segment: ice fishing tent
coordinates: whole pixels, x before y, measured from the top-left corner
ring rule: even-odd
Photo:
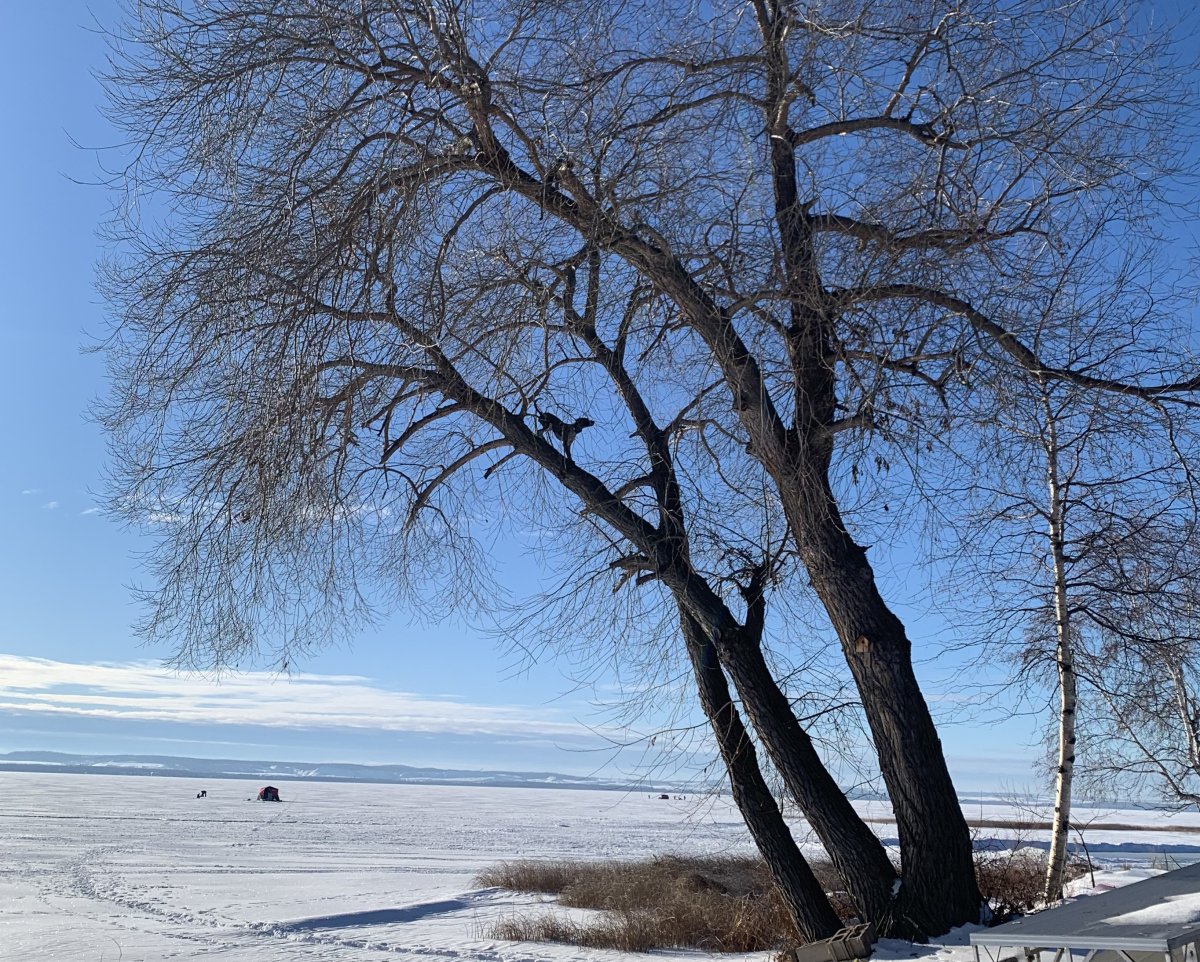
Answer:
[[[279,790],[276,787],[268,785],[260,789],[257,797],[259,801],[267,801],[280,802]]]

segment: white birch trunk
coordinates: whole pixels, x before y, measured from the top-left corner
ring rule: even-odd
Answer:
[[[1065,539],[1064,494],[1059,472],[1057,436],[1053,415],[1047,403],[1047,426],[1043,440],[1046,448],[1050,503],[1050,535],[1053,567],[1056,640],[1056,661],[1059,691],[1058,755],[1051,840],[1044,893],[1045,902],[1054,902],[1062,899],[1067,861],[1076,737],[1076,677],[1074,667],[1070,612],[1067,589]]]

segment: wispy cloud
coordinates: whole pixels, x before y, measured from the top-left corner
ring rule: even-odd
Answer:
[[[46,510],[56,510],[59,506],[59,502],[55,500],[50,500],[52,501],[47,502],[42,505],[42,508]]]
[[[29,488],[27,489],[23,489],[20,493],[24,496],[29,496],[35,494],[40,493],[40,488]]]
[[[301,674],[286,677],[267,672],[247,672],[222,677],[219,681],[193,674],[181,674],[154,664],[76,664],[0,653],[0,711],[108,718],[135,721],[314,729],[367,729],[441,734],[506,736],[524,739],[593,740],[595,730],[576,721],[568,714],[545,706],[481,705],[447,697],[388,690],[361,676]]]
[[[185,520],[183,515],[177,513],[158,511],[148,513],[147,519],[149,522],[159,524],[172,524],[179,523]]]
[[[81,511],[79,515],[84,516],[92,515],[100,513],[101,509],[97,507],[91,507]]]

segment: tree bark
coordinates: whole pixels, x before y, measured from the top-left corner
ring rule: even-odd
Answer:
[[[1047,477],[1050,500],[1049,530],[1053,566],[1056,639],[1056,660],[1060,699],[1057,766],[1053,823],[1044,892],[1045,901],[1050,902],[1062,900],[1067,860],[1075,754],[1077,686],[1074,665],[1072,631],[1066,574],[1065,521],[1064,489],[1059,472],[1059,452],[1054,415],[1046,402],[1047,424],[1042,438],[1047,458]]]
[[[794,375],[794,425],[781,436],[771,437],[768,422],[755,415],[770,402],[760,397],[734,398],[757,453],[777,484],[789,526],[813,585],[837,632],[859,690],[897,820],[902,854],[902,884],[895,907],[897,928],[918,939],[979,918],[980,902],[968,829],[951,780],[938,737],[911,665],[911,646],[901,623],[881,597],[865,554],[845,530],[828,478],[833,449],[832,426],[837,416],[835,309],[828,301],[818,266],[810,213],[800,194],[789,112],[794,99],[786,40],[791,21],[781,0],[753,0],[764,47],[765,79],[764,102],[777,227],[790,317],[786,343]]]
[[[841,924],[824,891],[798,847],[762,775],[754,749],[733,702],[713,644],[695,619],[685,613],[680,618],[703,710],[712,728],[728,773],[732,794],[800,934],[809,941],[830,937],[839,929]]]
[[[678,304],[721,367],[733,397],[733,408],[750,436],[750,451],[763,464],[777,486],[791,532],[812,581],[839,636],[858,687],[898,823],[904,880],[896,902],[893,931],[924,937],[979,919],[980,905],[969,834],[934,726],[911,666],[911,646],[902,625],[880,596],[864,551],[845,531],[828,479],[836,405],[835,358],[831,343],[831,318],[824,309],[824,291],[816,271],[808,218],[796,191],[795,164],[784,111],[770,118],[776,209],[792,306],[787,348],[796,377],[794,427],[786,428],[775,410],[756,361],[725,314],[670,253],[649,244],[614,221],[594,200],[579,192],[570,199],[521,170],[480,117],[478,164],[501,182],[551,212],[628,261]],[[868,639],[875,655],[865,658],[855,653],[858,638]]]
[[[722,667],[731,677],[754,728],[786,786],[822,842],[861,917],[873,922],[881,933],[891,932],[891,909],[896,872],[883,846],[860,817],[830,774],[766,664],[761,645],[765,620],[765,566],[758,568],[743,590],[747,603],[745,626],[737,625],[728,609],[714,596],[707,607],[708,637],[714,641]],[[687,550],[687,532],[682,498],[668,440],[658,426],[619,356],[598,335],[587,316],[573,311],[573,296],[564,300],[573,325],[612,377],[633,416],[638,434],[644,439],[651,456],[650,480],[659,497],[662,532],[684,574],[680,581],[691,586],[693,595],[698,584]],[[677,595],[682,610],[688,609],[688,591]],[[575,277],[568,274],[568,288],[573,294]],[[599,257],[592,261],[593,274],[598,273]],[[697,614],[699,625],[707,622],[705,614]]]
[[[897,872],[881,843],[853,807],[843,791],[832,777],[767,666],[759,640],[742,637],[729,638],[727,633],[718,640],[719,654],[754,728],[788,790],[821,841],[861,917],[874,923],[878,932],[889,935],[893,929],[892,901]]]
[[[859,691],[897,823],[902,859],[902,885],[896,900],[894,929],[919,940],[979,919],[981,901],[975,876],[970,833],[947,768],[939,737],[913,671],[910,642],[899,619],[890,611],[878,590],[864,548],[855,543],[843,525],[823,467],[818,473],[798,471],[789,485],[781,485],[785,512],[813,585],[834,626]]]

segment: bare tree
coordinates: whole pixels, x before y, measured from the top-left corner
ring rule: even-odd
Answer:
[[[1195,657],[1184,653],[1178,644],[1139,646],[1136,656],[1123,658],[1118,665],[1111,665],[1095,689],[1097,746],[1089,755],[1093,777],[1134,790],[1150,789],[1166,804],[1200,808],[1200,717]]]
[[[855,530],[869,531],[876,502],[847,517],[843,494],[865,465],[907,456],[1000,373],[1155,401],[1196,387],[1195,376],[1146,364],[1138,339],[1086,370],[1073,369],[1058,343],[1028,339],[1039,298],[1074,261],[1074,238],[1117,223],[1124,239],[1144,222],[1168,168],[1176,101],[1157,41],[1134,42],[1122,4],[940,3],[800,5],[773,0],[708,4],[350,0],[142,0],[117,39],[109,86],[113,112],[137,146],[108,286],[119,320],[109,344],[117,390],[106,417],[118,451],[114,504],[132,518],[163,520],[147,629],[196,656],[231,660],[274,632],[290,647],[312,643],[375,597],[488,603],[468,507],[480,503],[555,505],[554,523],[571,531],[563,553],[661,622],[667,605],[711,643],[763,744],[825,843],[863,912],[917,936],[977,918],[979,902],[967,832],[901,623],[884,601]],[[805,594],[808,583],[833,627],[857,687],[898,822],[904,883],[821,764],[763,658],[763,611],[770,600]]]
[[[1052,400],[1043,396],[1045,419],[1040,435],[1046,459],[1046,483],[1049,509],[1047,523],[1053,583],[1055,640],[1054,655],[1059,692],[1057,761],[1054,794],[1054,809],[1044,897],[1048,902],[1061,900],[1066,875],[1076,743],[1077,682],[1074,661],[1074,642],[1069,588],[1067,516],[1070,505],[1070,477],[1064,478],[1058,424]]]
[[[1197,581],[1196,517],[1144,517],[1130,532],[1131,549],[1115,555],[1110,562],[1108,576],[1118,575],[1129,589],[1109,599],[1097,644],[1083,667],[1090,736],[1084,751],[1091,779],[1132,791],[1151,789],[1166,803],[1200,807],[1200,709],[1197,702],[1200,629],[1196,616],[1200,603]]]
[[[1044,897],[1047,902],[1061,899],[1067,863],[1076,760],[1081,662],[1085,684],[1104,686],[1118,669],[1112,639],[1116,634],[1135,646],[1143,636],[1134,612],[1178,610],[1176,584],[1187,570],[1178,549],[1179,533],[1195,526],[1197,488],[1192,469],[1196,454],[1196,425],[1191,402],[1168,405],[1147,403],[1105,390],[1096,391],[1065,381],[1040,377],[1011,383],[994,395],[998,403],[977,413],[980,444],[971,454],[986,470],[972,476],[975,522],[963,527],[954,552],[966,555],[970,581],[987,586],[983,594],[991,613],[991,632],[1020,667],[1010,685],[1037,692],[1054,689],[1054,804]],[[1085,370],[1120,347],[1138,318],[1128,315],[1119,295],[1133,275],[1153,271],[1153,265],[1127,251],[1124,266],[1111,259],[1102,278],[1066,275],[1048,306],[1039,341],[1061,329],[1087,330],[1063,348],[1073,369]],[[1111,727],[1117,718],[1106,696],[1088,699],[1089,708],[1106,716],[1090,725],[1092,731]],[[1087,321],[1065,325],[1052,319],[1063,311]],[[1052,680],[1042,673],[1052,664]],[[1166,365],[1172,352],[1163,345]]]
[[[993,532],[992,550],[980,553],[991,567],[987,574],[1000,588],[1001,621],[1019,630],[1015,654],[1021,666],[1013,685],[1056,690],[1051,838],[1043,897],[1049,902],[1061,899],[1067,865],[1075,776],[1079,698],[1078,659],[1083,659],[1086,674],[1095,677],[1097,640],[1132,593],[1141,595],[1149,586],[1114,577],[1113,558],[1138,550],[1138,530],[1151,511],[1161,517],[1172,507],[1191,511],[1189,466],[1178,447],[1178,420],[1140,417],[1119,399],[1084,395],[1043,385],[1040,395],[1009,412],[1025,419],[1013,423],[1001,414],[1000,434],[1007,439],[994,452],[1023,464],[1031,460],[1041,471],[1004,473],[986,488],[993,503],[986,520]],[[1042,673],[1048,664],[1054,666],[1051,685]],[[1127,442],[1140,433],[1140,443]]]

